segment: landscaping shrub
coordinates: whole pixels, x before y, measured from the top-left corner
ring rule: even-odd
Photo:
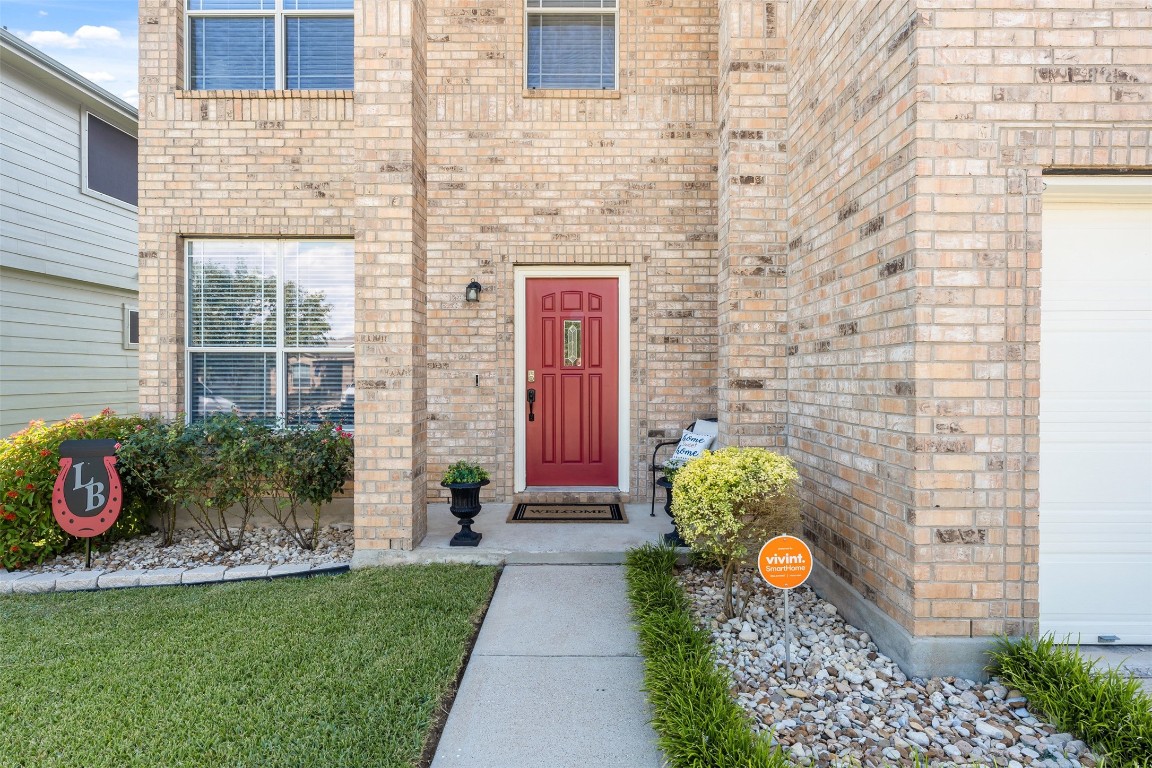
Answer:
[[[119,470],[122,478],[148,494],[157,513],[163,546],[170,546],[173,542],[177,509],[187,503],[190,490],[181,483],[180,465],[189,460],[190,441],[184,438],[184,421],[166,422],[154,416],[135,426],[133,432],[121,441],[121,446],[117,453]]]
[[[176,484],[185,494],[188,512],[199,528],[224,552],[242,549],[251,518],[260,509],[268,510],[265,500],[272,490],[271,477],[275,468],[277,446],[274,442],[271,429],[263,422],[244,418],[234,413],[212,415],[185,427],[180,436],[182,463],[172,468],[177,477]],[[239,511],[238,519],[229,519],[227,512],[235,506]]]
[[[32,422],[28,428],[0,441],[0,566],[14,570],[41,563],[67,550],[79,541],[60,529],[51,512],[52,489],[59,471],[59,446],[64,440],[83,439],[126,439],[144,420],[137,416],[119,416],[107,409],[96,416],[87,419],[78,414],[58,423]],[[132,482],[118,462],[117,469],[122,478],[124,495],[121,513],[114,527],[97,540],[110,540],[138,534],[146,530],[151,501],[146,490]]]
[[[287,429],[272,437],[274,448],[269,486],[274,498],[266,510],[300,546],[308,550],[315,550],[319,539],[321,506],[332,501],[333,496],[341,489],[351,469],[354,450],[352,436],[337,426],[323,424],[315,428],[295,428]],[[311,506],[311,528],[301,527],[299,513],[307,505]]]
[[[1085,660],[1076,648],[1059,644],[1049,635],[1042,638],[1001,638],[992,654],[993,670],[1008,685],[1015,687],[1029,699],[1030,706],[1040,710],[1057,726],[1082,738],[1096,753],[1106,758],[1108,765],[1143,767],[1152,766],[1152,697],[1142,691],[1139,680],[1122,674],[1114,669],[1097,668],[1097,662]]]
[[[697,554],[718,564],[722,570],[725,588],[724,613],[730,617],[742,614],[744,606],[734,600],[736,581],[742,566],[755,557],[763,543],[773,536],[794,532],[800,521],[799,505],[795,490],[798,473],[789,458],[761,448],[728,447],[716,452],[708,452],[684,465],[675,474],[672,509],[680,535]]]
[[[783,768],[789,765],[787,758],[763,737],[753,734],[748,716],[730,696],[731,682],[714,664],[709,636],[695,624],[684,593],[673,576],[676,552],[670,545],[647,545],[629,551],[626,560],[626,579],[641,650],[645,658],[645,685],[653,711],[653,723],[665,756],[673,768]]]

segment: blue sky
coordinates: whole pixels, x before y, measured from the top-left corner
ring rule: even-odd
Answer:
[[[137,0],[0,0],[0,25],[38,49],[112,93],[135,105],[138,100],[137,44],[138,11]]]

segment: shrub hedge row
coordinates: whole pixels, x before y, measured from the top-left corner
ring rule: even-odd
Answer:
[[[320,508],[340,490],[350,471],[353,454],[352,436],[331,425],[286,427],[243,418],[234,414],[217,414],[194,424],[133,416],[117,416],[109,410],[89,419],[77,415],[57,424],[35,423],[0,443],[0,565],[13,570],[39,564],[67,550],[79,541],[61,531],[51,512],[51,494],[59,466],[59,444],[68,439],[117,439],[117,468],[124,490],[123,508],[115,527],[100,539],[109,540],[146,532],[150,515],[156,514],[166,543],[171,543],[176,510],[184,507],[199,527],[223,550],[241,549],[250,519],[260,510],[272,517],[305,549],[314,549],[318,540]]]

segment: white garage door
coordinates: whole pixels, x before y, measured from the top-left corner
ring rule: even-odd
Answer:
[[[1040,490],[1040,631],[1087,644],[1106,642],[1113,635],[1120,644],[1152,644],[1152,178],[1082,177],[1047,177],[1043,205],[1043,246],[1041,307]]]

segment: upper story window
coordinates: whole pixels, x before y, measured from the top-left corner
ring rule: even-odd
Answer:
[[[617,50],[617,0],[526,0],[526,86],[530,89],[587,89],[612,90],[616,88]]]
[[[263,90],[351,89],[353,85],[353,0],[186,0],[188,12],[188,56],[189,88],[193,90],[218,90],[222,89]]]

